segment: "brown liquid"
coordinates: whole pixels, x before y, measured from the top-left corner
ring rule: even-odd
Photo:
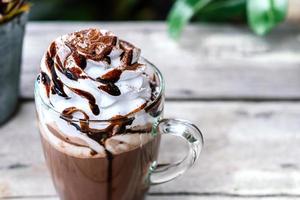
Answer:
[[[147,192],[149,185],[148,178],[149,168],[152,162],[156,160],[159,146],[160,138],[159,136],[155,137],[142,146],[138,146],[120,154],[113,155],[106,149],[106,156],[99,157],[97,154],[88,158],[83,158],[71,156],[53,147],[44,136],[43,131],[41,136],[45,157],[50,170],[55,187],[59,195],[61,200],[140,200],[144,199],[145,192]]]

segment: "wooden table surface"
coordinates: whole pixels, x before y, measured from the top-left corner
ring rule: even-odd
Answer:
[[[51,200],[58,200],[53,188],[50,177],[45,165],[36,125],[33,98],[33,83],[38,70],[41,57],[50,41],[59,35],[87,27],[99,27],[111,30],[142,48],[142,53],[160,68],[166,79],[166,103],[165,116],[188,119],[198,125],[205,135],[205,146],[201,156],[195,167],[183,176],[171,182],[151,188],[147,200],[199,200],[264,199],[281,200],[300,199],[300,26],[282,25],[265,38],[255,36],[245,27],[237,27],[225,25],[192,25],[187,28],[179,42],[175,42],[167,37],[165,23],[66,23],[49,22],[45,23],[28,23],[25,40],[20,93],[22,101],[19,109],[10,122],[0,128],[0,199]],[[162,146],[162,160],[177,160],[182,149],[171,148],[176,141],[165,140]]]

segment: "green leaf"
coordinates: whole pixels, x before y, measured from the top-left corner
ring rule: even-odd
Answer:
[[[168,18],[168,22],[169,32],[170,36],[174,38],[178,38],[180,35],[184,27],[189,21],[193,16],[195,13],[199,11],[212,1],[213,0],[177,0],[173,6],[169,14]]]
[[[246,14],[246,4],[247,0],[214,0],[206,6],[199,12],[196,14],[196,18],[195,19],[200,21],[219,22],[243,22],[247,19]]]
[[[274,27],[284,20],[286,16],[287,12],[288,0],[248,0],[247,3],[247,13],[248,23],[250,27],[256,34],[260,35],[264,35],[267,33]]]

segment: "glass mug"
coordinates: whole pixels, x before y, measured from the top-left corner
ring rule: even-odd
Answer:
[[[106,140],[105,145],[107,150],[105,154],[95,154],[90,151],[78,151],[79,147],[75,146],[65,138],[61,138],[57,132],[62,131],[55,125],[55,121],[60,120],[64,117],[47,103],[42,100],[36,81],[35,88],[35,100],[41,138],[43,148],[46,161],[52,177],[55,188],[61,200],[143,200],[150,185],[160,184],[172,180],[182,174],[193,165],[199,156],[203,145],[203,137],[199,129],[188,121],[175,119],[163,119],[164,95],[164,84],[162,75],[158,69],[143,57],[142,61],[147,65],[147,73],[152,75],[159,84],[158,90],[155,99],[143,109],[131,114],[125,119],[121,118],[112,120],[85,120],[73,118],[68,120],[68,123],[85,123],[95,126],[107,126],[107,124],[119,124],[132,117],[138,120],[143,117],[146,110],[149,114],[147,120],[145,120],[145,129],[140,131],[126,134],[127,130],[125,130],[125,134],[114,136]],[[178,136],[186,140],[189,146],[189,150],[186,155],[181,161],[174,163],[159,165],[157,159],[159,150],[160,140],[163,135],[169,135]]]

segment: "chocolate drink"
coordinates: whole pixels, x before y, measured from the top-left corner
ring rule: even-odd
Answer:
[[[155,125],[162,116],[163,104],[160,89],[161,81],[157,75],[146,66],[150,64],[140,57],[140,50],[128,42],[119,39],[110,32],[96,29],[88,29],[59,37],[50,45],[41,62],[41,71],[36,82],[35,97],[42,143],[47,164],[51,173],[54,184],[61,200],[142,200],[149,186],[149,177],[151,173],[151,166],[157,159],[160,137],[155,130]]]
[[[104,156],[97,155],[84,158],[85,157],[75,157],[56,149],[42,136],[42,142],[46,159],[54,181],[55,186],[62,200],[103,200],[107,199],[114,200],[140,200],[144,199],[144,195],[149,186],[148,179],[150,165],[156,160],[159,141],[158,137],[146,142],[142,147],[138,146],[133,146],[129,151],[120,153],[121,154]],[[117,145],[121,142],[116,140],[114,141],[110,141],[113,145]],[[41,132],[43,136],[43,131],[41,128]]]

